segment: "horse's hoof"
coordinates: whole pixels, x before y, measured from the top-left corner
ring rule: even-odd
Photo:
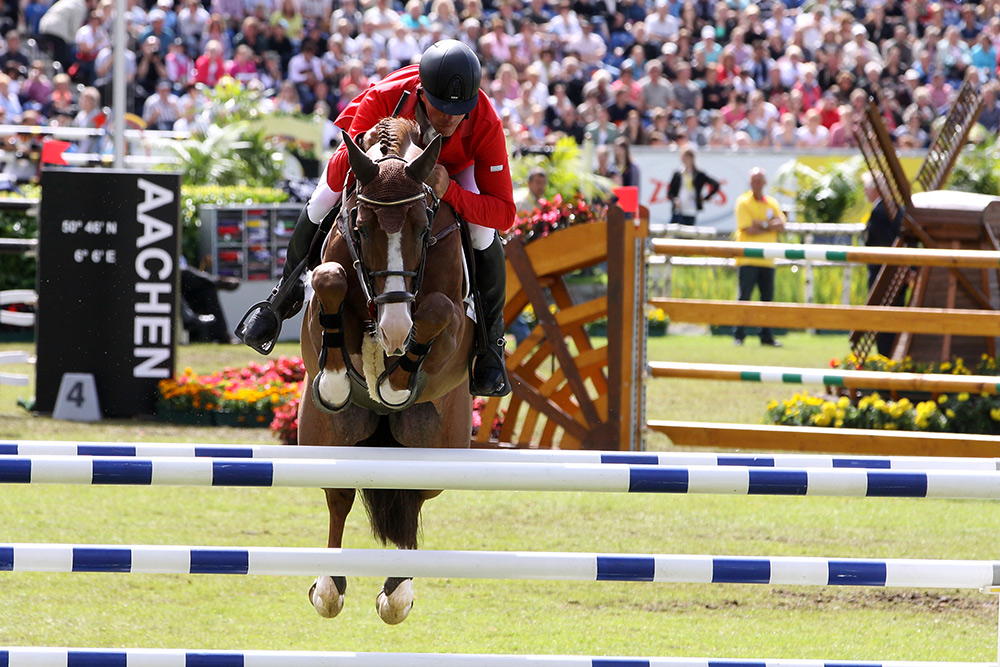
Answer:
[[[319,576],[314,582],[309,591],[309,597],[312,604],[321,617],[328,618],[336,617],[342,610],[344,606],[346,590],[346,578],[341,577]]]
[[[405,620],[413,607],[414,592],[412,579],[396,579],[397,585],[392,588],[393,579],[387,579],[385,584],[393,590],[387,593],[385,586],[378,595],[376,601],[376,608],[381,620],[390,625],[398,624]]]

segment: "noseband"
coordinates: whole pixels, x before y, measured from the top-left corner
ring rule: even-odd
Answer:
[[[366,196],[362,191],[362,185],[357,184],[355,206],[348,211],[345,209],[337,224],[345,240],[368,304],[370,318],[375,318],[376,306],[395,303],[413,303],[422,284],[428,247],[436,242],[439,238],[430,236],[434,216],[440,205],[440,200],[427,183],[421,184],[423,192],[397,200],[383,201]],[[421,253],[417,270],[383,270],[371,271],[364,263],[359,250],[362,239],[362,233],[358,224],[358,204],[364,204],[376,210],[389,207],[403,206],[429,197],[431,202],[426,207],[427,225],[420,231],[419,238]],[[382,277],[394,277],[413,278],[412,292],[404,290],[387,292],[382,294],[375,294],[374,279]],[[377,164],[389,160],[405,161],[401,156],[389,155],[373,160]]]

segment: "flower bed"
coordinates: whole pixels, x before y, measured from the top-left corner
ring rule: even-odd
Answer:
[[[525,243],[544,237],[560,229],[606,219],[607,207],[601,204],[588,204],[583,195],[578,193],[575,198],[564,199],[559,193],[550,200],[541,199],[534,210],[518,215],[515,225],[505,236],[509,239],[518,239]]]
[[[767,405],[764,421],[775,425],[918,431],[1000,435],[1000,397],[988,394],[972,395],[966,392],[933,396],[926,394],[928,400],[918,400],[905,397],[890,401],[877,392],[863,396],[854,404],[847,396],[825,398],[801,392],[784,401],[772,400]],[[909,358],[897,362],[876,354],[861,363],[851,354],[843,360],[833,359],[830,367],[851,370],[969,375],[973,373],[961,358],[941,363],[918,363]],[[984,354],[975,368],[975,374],[999,376],[997,360]]]
[[[159,386],[161,396],[157,406],[157,415],[161,420],[185,425],[247,427],[269,427],[277,439],[286,444],[295,444],[297,440],[299,406],[305,371],[301,358],[283,356],[274,361],[263,364],[252,363],[243,369],[228,368],[212,374],[197,376],[191,368],[186,368],[182,374],[173,379],[160,381]],[[485,399],[476,397],[473,401],[473,436],[481,426],[481,411],[485,404]],[[500,410],[491,427],[491,437],[497,437],[505,414]]]
[[[304,374],[302,360],[296,357],[290,358],[282,356],[277,360],[263,364],[252,363],[245,368],[229,368],[207,375],[197,375],[188,367],[179,377],[159,382],[160,398],[157,408],[158,416],[166,421],[193,424],[245,427],[253,426],[264,427],[272,426],[276,409],[298,399]]]

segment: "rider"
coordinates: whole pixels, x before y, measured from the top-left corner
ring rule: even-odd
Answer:
[[[510,392],[504,360],[505,255],[497,231],[506,231],[513,224],[516,210],[505,139],[499,117],[485,93],[480,90],[481,66],[477,55],[461,41],[446,39],[431,45],[421,57],[419,64],[403,67],[361,93],[338,117],[336,124],[356,140],[383,118],[393,115],[417,120],[426,146],[439,134],[444,140],[438,162],[426,183],[468,223],[475,261],[475,281],[481,306],[480,341],[485,340],[486,349],[480,344],[470,367],[470,392],[479,396],[503,396]],[[300,214],[289,244],[282,277],[267,301],[252,307],[235,333],[249,346],[266,355],[277,337],[281,321],[297,313],[305,297],[302,279],[309,250],[318,228],[340,201],[349,170],[346,148],[342,144],[331,158],[311,198]]]

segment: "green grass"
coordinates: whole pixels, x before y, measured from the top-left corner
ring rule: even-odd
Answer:
[[[310,578],[93,574],[0,573],[0,645],[65,645],[74,646],[690,656],[875,660],[994,660],[996,653],[996,603],[994,597],[970,591],[770,586],[425,579],[417,581],[417,602],[409,620],[393,628],[378,620],[373,603],[381,581],[369,577],[350,580],[346,610],[336,620],[319,619],[306,599]],[[422,548],[647,553],[994,559],[1000,546],[1000,516],[992,503],[969,501],[542,493],[448,492],[426,505]],[[326,535],[326,511],[321,491],[305,489],[118,488],[59,486],[4,486],[0,492],[0,542],[302,546],[322,546]],[[24,388],[0,387],[0,438],[273,442],[265,430],[179,428],[129,420],[85,426],[29,417],[12,404]],[[792,387],[652,379],[648,384],[649,418],[758,422],[767,398],[791,394]],[[846,351],[843,338],[789,335],[784,349],[759,348],[753,340],[737,349],[724,337],[670,337],[651,340],[650,359],[815,366]],[[201,371],[256,358],[240,348],[193,346],[180,349],[182,363]],[[349,547],[375,547],[359,507],[349,518],[345,541]],[[651,448],[670,448],[666,440],[650,440]]]

